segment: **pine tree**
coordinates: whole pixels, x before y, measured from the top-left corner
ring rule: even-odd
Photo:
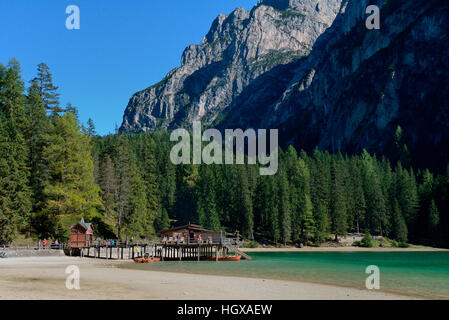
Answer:
[[[367,208],[366,209],[366,229],[371,232],[379,234],[383,237],[383,232],[386,222],[387,224],[386,209],[386,204],[384,194],[383,194],[378,173],[375,168],[376,159],[372,157],[364,150],[362,154],[362,174],[363,184]]]
[[[42,209],[42,205],[45,200],[43,192],[46,185],[49,179],[48,165],[43,152],[45,147],[49,146],[49,140],[52,130],[51,124],[47,116],[44,104],[40,95],[37,83],[33,80],[28,91],[27,101],[25,108],[26,125],[24,129],[24,134],[25,142],[29,150],[28,161],[28,165],[30,169],[30,180],[29,184],[32,190],[33,210],[35,213]]]
[[[90,117],[87,122],[87,127],[86,129],[87,135],[91,137],[96,135],[96,129],[93,121]]]
[[[329,217],[326,208],[322,203],[318,203],[317,209],[314,216],[315,217],[316,233],[314,238],[314,242],[318,244],[320,244],[326,241],[327,236],[329,232],[329,224],[330,226]]]
[[[170,220],[166,209],[164,208],[163,208],[160,213],[161,214],[158,214],[155,220],[155,229],[158,233],[169,228],[170,226]]]
[[[289,202],[289,186],[287,178],[285,172],[281,171],[282,172],[278,172],[277,178],[278,188],[279,193],[278,196],[279,201],[278,210],[280,227],[279,228],[281,231],[281,238],[285,246],[291,238],[291,214]]]
[[[316,223],[314,219],[313,212],[313,208],[312,203],[308,194],[304,194],[304,206],[303,213],[301,219],[301,236],[304,240],[306,244],[313,238],[314,238],[317,232]]]
[[[407,242],[408,238],[408,234],[407,227],[405,220],[401,212],[398,201],[394,200],[392,216],[393,220],[393,238],[398,241],[398,242],[403,243]]]
[[[131,177],[130,170],[131,172],[130,163],[131,163],[130,152],[126,139],[123,135],[119,135],[117,139],[116,148],[116,156],[115,163],[117,186],[117,200],[116,198],[117,209],[116,224],[118,237],[121,238],[122,228],[124,225],[124,220],[129,211],[129,202],[132,190],[131,180],[130,175]]]
[[[332,194],[331,192],[330,214],[332,222],[332,231],[335,235],[336,240],[339,235],[345,235],[347,231],[347,217],[346,219],[347,212],[344,194],[344,191],[341,179],[341,174],[335,162],[333,162],[331,168],[331,186]]]
[[[14,239],[19,232],[24,230],[29,225],[31,205],[31,192],[28,186],[29,176],[29,169],[27,166],[27,149],[24,144],[24,138],[20,130],[25,122],[24,113],[25,98],[23,94],[24,88],[20,73],[20,66],[16,60],[12,59],[7,68],[0,64],[0,243],[7,243]]]
[[[432,199],[430,205],[429,209],[428,228],[428,239],[430,240],[431,244],[438,244],[439,240],[439,226],[440,222],[438,209],[435,203],[434,199]]]
[[[40,63],[37,68],[37,76],[33,80],[37,85],[39,89],[40,94],[46,108],[47,112],[51,113],[53,116],[65,111],[59,107],[59,98],[58,87],[53,84],[53,81],[49,66],[44,63]]]
[[[104,204],[105,210],[105,214],[106,218],[110,218],[116,216],[116,212],[117,208],[116,199],[118,198],[117,191],[117,181],[115,175],[115,166],[110,157],[107,153],[100,166],[101,176],[100,180],[100,184],[102,191],[102,196]]]

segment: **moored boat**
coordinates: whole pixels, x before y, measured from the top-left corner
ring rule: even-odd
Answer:
[[[134,261],[136,263],[149,263],[156,262],[160,261],[160,258],[154,257],[148,257],[146,258],[135,258]]]
[[[229,256],[219,257],[218,256],[218,261],[239,261],[241,260],[241,256],[239,255],[227,255]],[[201,260],[208,261],[216,261],[216,257],[210,256],[206,257],[202,257]]]
[[[239,261],[241,260],[241,256],[239,255],[228,255],[230,256],[220,257],[219,257],[218,261]]]

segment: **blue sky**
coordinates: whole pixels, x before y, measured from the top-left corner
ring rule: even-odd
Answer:
[[[159,81],[173,68],[180,65],[181,54],[186,46],[193,43],[199,43],[208,31],[213,20],[220,13],[228,14],[239,5],[250,10],[258,0],[166,0],[162,1],[148,0],[38,0],[0,0],[0,62],[6,64],[11,57],[18,59],[22,66],[23,77],[27,82],[35,76],[37,63],[44,62],[50,66],[54,82],[59,88],[62,106],[70,102],[79,109],[80,120],[85,123],[89,117],[93,119],[99,134],[114,132],[115,124],[120,125],[122,120],[123,112],[131,95]],[[80,10],[81,30],[66,30],[65,21],[68,16],[65,12],[68,5],[77,5]]]

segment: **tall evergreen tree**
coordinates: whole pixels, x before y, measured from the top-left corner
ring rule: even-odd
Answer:
[[[50,136],[52,132],[51,124],[46,114],[45,106],[39,92],[38,84],[33,80],[28,90],[27,102],[25,105],[25,111],[26,125],[24,129],[24,136],[25,142],[29,150],[28,161],[28,165],[30,169],[30,180],[29,184],[32,190],[33,209],[34,213],[40,211],[45,200],[43,191],[49,179],[48,163],[44,154],[44,148],[48,147]]]
[[[50,69],[48,65],[42,62],[38,65],[37,70],[37,76],[32,81],[36,83],[45,106],[47,111],[53,115],[56,115],[64,111],[64,110],[60,108],[59,98],[58,87],[53,84],[52,74],[50,73]]]
[[[408,242],[407,241],[408,237],[408,233],[407,226],[405,222],[405,220],[401,212],[399,204],[397,200],[395,199],[393,203],[393,210],[392,214],[393,224],[392,222],[393,228],[393,238],[398,241],[402,243]]]
[[[432,198],[429,209],[428,228],[428,239],[430,240],[430,244],[434,245],[438,244],[440,240],[439,227],[440,221],[438,209],[436,205],[434,200]]]
[[[7,243],[15,238],[18,233],[25,230],[30,219],[31,201],[31,193],[28,185],[29,173],[29,169],[27,165],[27,150],[21,130],[25,121],[24,114],[24,110],[25,98],[23,94],[24,88],[20,73],[20,65],[16,60],[12,59],[7,68],[0,64],[0,242]]]
[[[87,219],[98,216],[103,209],[98,187],[93,180],[93,164],[89,137],[80,132],[76,117],[71,113],[67,113],[60,117],[55,119],[54,134],[50,139],[50,144],[44,150],[49,166],[50,181],[44,190],[46,201],[40,214],[41,221],[43,222],[40,226],[45,228],[39,232],[44,236],[65,237],[69,225],[84,215]]]

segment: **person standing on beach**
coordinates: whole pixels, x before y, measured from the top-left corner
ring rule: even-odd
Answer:
[[[46,249],[47,240],[44,238],[43,243],[43,248]]]

